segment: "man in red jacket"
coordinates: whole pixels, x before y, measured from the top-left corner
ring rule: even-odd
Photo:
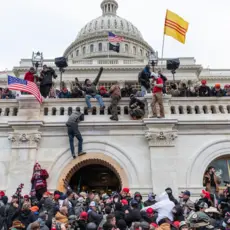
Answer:
[[[24,80],[31,81],[31,82],[35,82],[36,72],[34,68],[35,67],[31,67],[28,72],[27,71],[24,77]]]
[[[150,118],[156,118],[154,117],[163,118],[165,117],[164,111],[163,100],[163,82],[162,78],[159,77],[158,74],[157,74],[153,72],[152,74],[153,80],[153,90],[152,88],[153,96],[152,108],[153,116]],[[160,112],[160,117],[157,116],[156,104],[158,103],[159,104]]]

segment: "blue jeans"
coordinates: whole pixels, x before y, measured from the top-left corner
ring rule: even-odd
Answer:
[[[150,92],[149,88],[148,90],[143,86],[141,86],[141,96],[143,97],[147,94],[145,93],[150,93]]]
[[[94,96],[90,95],[86,95],[85,97],[86,103],[89,109],[90,108],[92,107],[90,101],[91,98],[96,98],[101,108],[102,107],[104,106],[104,103],[101,96],[97,94]]]
[[[78,140],[78,153],[81,153],[82,152],[83,140],[81,133],[80,134],[79,130],[75,130],[71,127],[68,127],[68,131],[69,141],[71,152],[73,156],[75,155],[74,144],[74,138],[75,136]]]

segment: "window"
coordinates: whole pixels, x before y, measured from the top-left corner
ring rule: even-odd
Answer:
[[[92,43],[90,46],[90,51],[91,53],[94,52],[94,45]]]
[[[76,56],[79,56],[79,50],[76,51]]]
[[[102,51],[102,43],[99,43],[98,48],[99,51]]]
[[[83,55],[86,54],[86,47],[83,47]]]
[[[133,54],[136,55],[136,48],[137,47],[133,46]]]
[[[230,163],[230,158],[221,158],[217,159],[211,162],[209,166],[207,167],[211,166],[215,167],[216,175],[220,178],[221,182],[221,186],[225,186],[225,183],[222,181],[229,181],[230,179],[230,171],[229,167]]]
[[[128,48],[129,50],[128,45],[128,44],[125,44],[125,52],[128,53]]]
[[[143,51],[144,50],[140,49],[140,55],[143,56]]]

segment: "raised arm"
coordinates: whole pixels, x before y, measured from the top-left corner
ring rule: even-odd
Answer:
[[[103,67],[101,67],[97,76],[93,82],[94,85],[97,85],[101,76],[101,75],[103,71]]]

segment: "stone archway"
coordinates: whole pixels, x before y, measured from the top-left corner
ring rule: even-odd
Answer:
[[[70,180],[73,175],[80,169],[85,166],[92,164],[100,164],[107,167],[113,171],[119,179],[122,187],[128,187],[128,178],[123,168],[112,158],[104,154],[100,153],[91,153],[77,158],[76,159],[71,161],[62,171],[58,180],[57,188],[60,192],[65,190],[64,181],[65,180],[69,183]]]
[[[186,186],[187,188],[191,187],[198,188],[202,188],[203,176],[205,171],[210,163],[214,160],[220,157],[222,157],[230,154],[230,140],[226,139],[224,140],[219,140],[211,143],[206,146],[199,151],[195,156],[191,162],[190,166],[188,169],[186,177]]]

